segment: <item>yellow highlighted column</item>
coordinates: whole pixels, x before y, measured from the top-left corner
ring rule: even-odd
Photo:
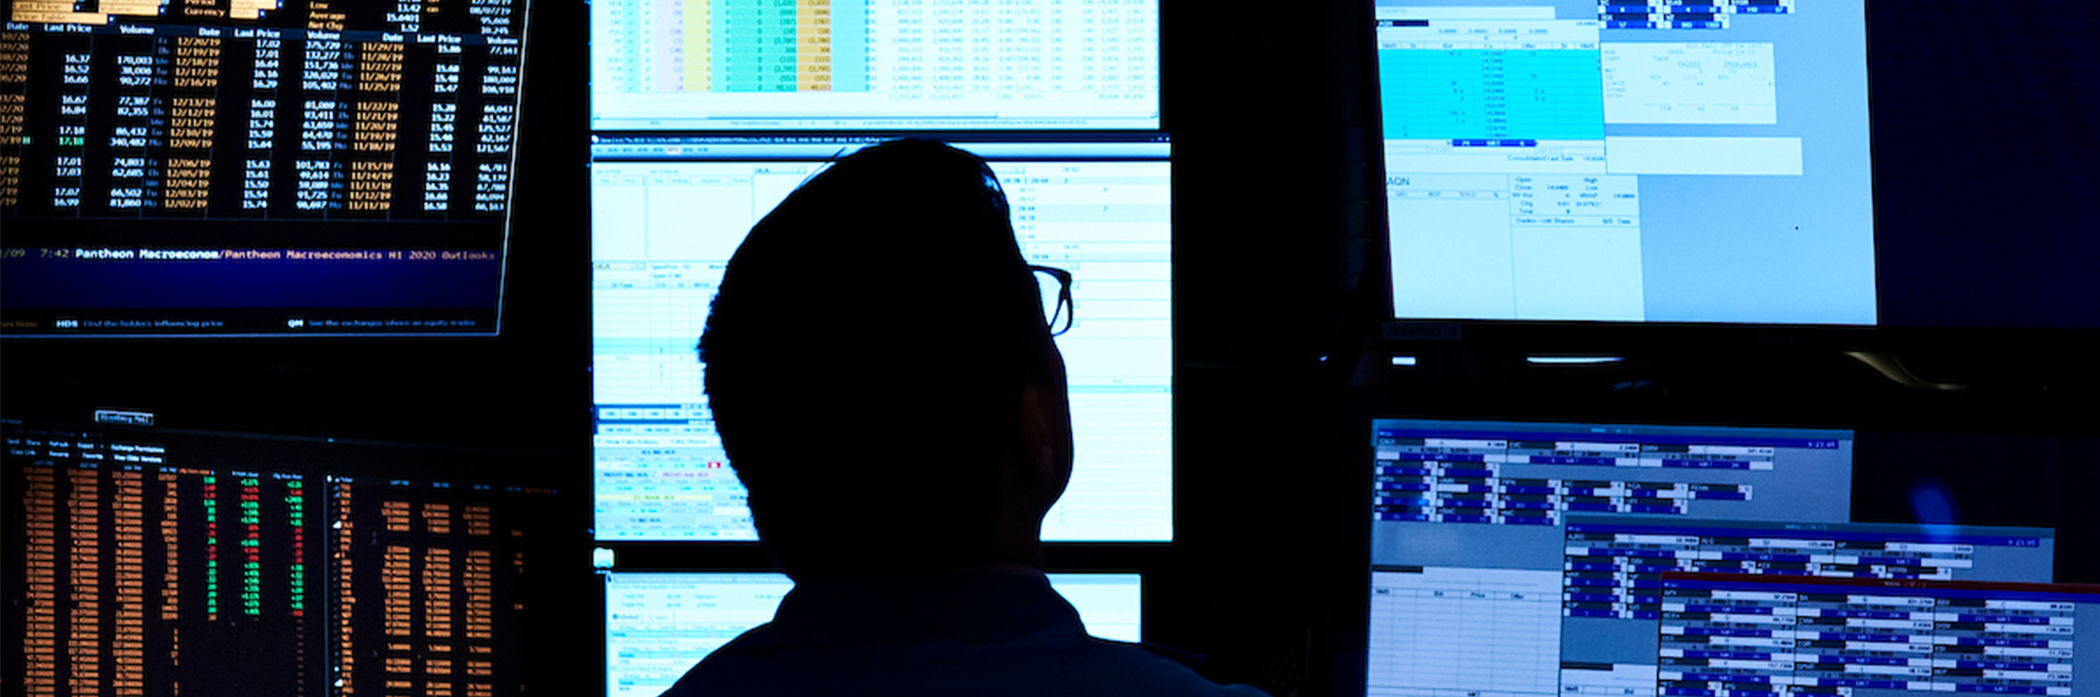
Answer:
[[[683,53],[684,57],[682,91],[699,92],[711,91],[712,86],[712,36],[713,32],[711,11],[714,0],[683,0]]]
[[[831,87],[831,0],[797,0],[797,91],[829,91]]]

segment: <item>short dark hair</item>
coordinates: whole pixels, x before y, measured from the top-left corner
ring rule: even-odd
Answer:
[[[808,180],[755,226],[729,262],[699,346],[708,397],[731,465],[748,488],[755,523],[775,560],[788,569],[832,571],[969,564],[982,561],[963,557],[989,539],[998,491],[993,468],[1016,442],[1019,395],[1047,338],[1040,293],[1015,240],[1004,195],[988,165],[977,156],[932,140],[898,140],[855,151]]]

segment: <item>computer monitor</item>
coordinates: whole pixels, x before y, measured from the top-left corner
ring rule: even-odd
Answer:
[[[1153,129],[1160,127],[1159,66],[1160,24],[1158,0],[1011,0],[1004,2],[902,3],[861,0],[771,3],[618,0],[591,5],[591,128],[595,131],[898,130]]]
[[[1404,319],[1874,325],[1878,321],[1874,192],[1869,130],[1866,13],[1863,1],[1798,3],[1793,0],[1699,0],[1691,2],[1592,2],[1588,0],[1376,0],[1375,15],[1392,316]]]
[[[562,550],[582,543],[580,516],[549,515],[575,500],[522,474],[554,457],[261,434],[185,431],[0,419],[0,471],[8,514],[0,535],[0,671],[9,694],[203,694],[237,696],[398,694],[515,696],[569,690],[572,677],[547,669],[547,647],[528,640],[563,626]]]
[[[1834,694],[1877,695],[1972,694],[2077,695],[2100,678],[2100,664],[2075,649],[2094,640],[2100,616],[2100,585],[1908,581],[1669,573],[1661,581],[1665,610],[1657,638],[1660,662],[1656,694]]]
[[[691,540],[756,540],[744,494],[718,441],[702,389],[702,369],[694,350],[725,263],[754,223],[829,160],[878,139],[863,137],[599,137],[593,143],[592,297],[597,536],[602,541]],[[1169,148],[1164,135],[1115,138],[1001,136],[955,140],[953,144],[986,158],[1004,186],[1024,257],[1072,271],[1075,320],[1057,341],[1065,359],[1077,451],[1071,484],[1043,523],[1045,541],[1168,541],[1172,535],[1172,349]]]
[[[1667,574],[1690,572],[1786,580],[1832,578],[1891,583],[1958,582],[2025,583],[2053,581],[2057,533],[2047,528],[1862,523],[1852,514],[1855,437],[1849,430],[1671,425],[1379,419],[1372,422],[1370,576],[1364,689],[1366,695],[1427,695],[1457,690],[1501,694],[1657,694],[1660,668],[1657,638],[1680,609],[1664,592]]]
[[[758,572],[611,572],[604,574],[605,598],[606,696],[611,697],[653,697],[669,687],[693,665],[746,630],[771,620],[782,598],[795,584],[785,574]],[[1140,642],[1142,577],[1137,574],[1103,573],[1053,573],[1048,576],[1053,589],[1074,606],[1089,634],[1106,640]]]
[[[517,0],[376,4],[247,0],[99,3],[16,1],[0,30],[0,215],[7,250],[0,257],[0,335],[8,338],[209,336],[490,335],[498,333],[515,139],[520,107],[526,4]]]

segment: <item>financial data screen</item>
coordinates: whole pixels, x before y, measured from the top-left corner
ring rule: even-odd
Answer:
[[[595,412],[596,536],[601,540],[755,540],[744,492],[721,449],[702,390],[702,370],[694,352],[714,290],[732,253],[753,224],[834,156],[870,140],[806,138],[757,143],[709,139],[597,137],[592,168],[593,366]],[[1070,486],[1043,523],[1048,541],[1165,541],[1171,539],[1172,383],[1169,161],[1163,136],[1118,141],[983,140],[955,143],[988,159],[1009,198],[1017,240],[1027,260],[1072,271],[1075,321],[1057,341],[1066,361],[1077,454]]]
[[[2070,696],[2100,681],[2100,658],[2090,649],[2100,617],[2100,585],[1765,577],[1674,573],[1665,574],[1661,590],[1665,609],[1658,636],[1661,667],[1657,694],[1795,693],[1909,697],[1950,693]]]
[[[0,672],[8,693],[31,696],[208,694],[235,697],[394,695],[519,696],[547,689],[546,674],[532,667],[533,646],[520,640],[558,615],[558,595],[546,590],[561,546],[547,510],[559,500],[551,489],[438,475],[436,465],[458,458],[389,447],[333,446],[319,442],[2,422],[6,521],[1,530]]]
[[[780,573],[678,573],[616,572],[606,574],[606,696],[611,697],[653,697],[664,691],[697,662],[748,629],[772,620],[780,601],[795,583]],[[1076,608],[1088,633],[1098,638],[1135,643],[1140,641],[1142,580],[1139,574],[1049,573],[1050,586]]]
[[[591,4],[592,124],[593,130],[1150,129],[1159,127],[1159,0],[613,0]]]
[[[353,4],[334,0],[189,0],[85,3],[26,0],[12,3],[0,32],[0,219],[7,233],[0,253],[1,329],[11,336],[302,334],[488,334],[495,333],[521,82],[526,5],[523,0],[407,0]]]
[[[1853,433],[1840,430],[1380,419],[1373,422],[1371,569],[1366,695],[1400,697],[1471,693],[1509,696],[1707,694],[1727,692],[1666,692],[1706,680],[1687,659],[1715,659],[1714,666],[1749,667],[1735,657],[1704,654],[1682,635],[1688,610],[1682,597],[1665,591],[1670,574],[1695,573],[1754,583],[1828,579],[1887,584],[1947,582],[2045,583],[2053,580],[2057,534],[2041,528],[1855,523],[1851,507]],[[1887,664],[1932,671],[1935,650],[1924,640],[1923,657]],[[1874,627],[1878,610],[1853,608],[1866,614],[1836,614]]]
[[[1375,11],[1393,307],[1398,318],[1762,323],[1872,325],[1877,319],[1864,2],[1594,0],[1379,0]]]

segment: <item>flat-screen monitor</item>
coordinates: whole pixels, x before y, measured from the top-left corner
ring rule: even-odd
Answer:
[[[1004,0],[1000,2],[898,2],[867,0],[744,1],[613,0],[591,4],[591,128],[595,131],[634,131],[1066,129],[1151,129],[1160,127],[1159,0]]]
[[[1854,511],[1857,439],[1850,430],[1753,427],[1380,419],[1372,422],[1370,573],[1364,677],[1365,695],[1498,694],[1730,694],[1748,684],[1799,685],[1814,694],[1897,694],[1836,689],[1963,690],[1935,685],[2035,685],[2057,679],[2058,667],[2039,668],[2041,676],[1984,675],[1974,659],[1945,653],[2008,654],[1995,647],[2054,648],[2027,644],[1963,644],[1960,637],[2012,637],[1996,620],[1938,619],[1930,614],[1983,599],[1992,607],[2050,601],[2052,591],[2005,585],[2054,582],[2060,536],[2054,528],[1960,524],[1942,517],[1931,524],[1867,523]],[[1805,683],[1712,676],[1765,674],[1758,671],[1817,676]],[[1772,630],[1778,616],[1789,622],[1785,636],[1733,630]],[[1752,609],[1779,602],[1808,603],[1783,612]],[[1724,605],[1765,620],[1720,617]],[[1928,615],[1886,615],[1892,602]],[[1906,685],[1888,688],[1886,674],[1909,675]],[[2004,595],[1963,595],[1962,588],[1990,588]],[[1801,590],[1784,584],[1825,584],[1832,590]],[[1699,643],[1764,648],[1700,648]],[[2061,607],[2067,618],[2089,610]],[[1698,578],[1702,587],[1671,585]],[[2004,694],[2054,694],[2013,689]]]
[[[1857,578],[1799,578],[1670,572],[1664,575],[1660,592],[1664,609],[1657,638],[1659,662],[1655,694],[1846,694],[1859,695],[2000,694],[2067,696],[2081,694],[2100,677],[2100,665],[2076,649],[2093,641],[2100,618],[2100,586],[2067,584],[1912,581]]]
[[[592,304],[597,538],[606,541],[687,540],[756,540],[744,494],[714,431],[695,350],[714,291],[728,261],[752,225],[827,162],[875,139],[818,137],[618,137],[594,136],[592,170]],[[1075,321],[1057,341],[1066,361],[1077,454],[1070,486],[1044,522],[1045,541],[1168,541],[1172,533],[1172,384],[1169,151],[1164,136],[1148,135],[1116,139],[1006,138],[953,141],[988,160],[1009,198],[1016,235],[1028,261],[1071,270]]]
[[[498,328],[515,138],[520,106],[526,4],[520,0],[375,4],[304,0],[178,0],[155,3],[70,3],[29,0],[12,3],[0,37],[0,337],[492,335]]]
[[[605,605],[606,693],[610,697],[654,697],[677,681],[693,665],[746,630],[771,620],[782,598],[795,584],[785,574],[752,572],[613,572],[605,574]],[[1049,573],[1052,588],[1075,607],[1088,633],[1104,640],[1140,642],[1142,579],[1139,574],[1101,573]]]
[[[582,541],[555,511],[574,500],[518,474],[554,458],[314,438],[3,420],[0,479],[6,493],[0,547],[0,669],[7,694],[29,695],[205,694],[230,696],[436,694],[514,696],[564,691],[570,676],[545,669],[546,650],[528,640],[561,628],[564,550]]]
[[[1374,9],[1393,316],[1408,319],[1873,325],[1878,321],[1874,192],[1869,128],[1866,13],[1863,1],[1699,0],[1688,2],[1592,2],[1588,0],[1377,0]]]

